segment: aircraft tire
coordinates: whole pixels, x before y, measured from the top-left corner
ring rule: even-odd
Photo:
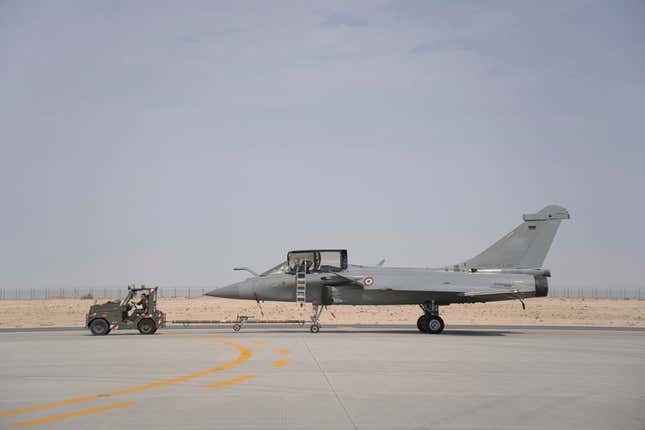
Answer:
[[[92,335],[99,336],[106,335],[110,332],[110,328],[109,324],[105,319],[101,318],[93,319],[89,325],[90,332],[91,330]]]
[[[317,324],[312,324],[310,327],[310,332],[316,334],[314,333],[318,333],[320,330],[320,326]]]
[[[137,327],[140,333],[144,335],[150,335],[155,333],[156,329],[156,325],[154,321],[151,319],[147,318],[142,320],[138,323]]]
[[[423,315],[419,317],[417,321],[417,327],[420,332],[426,332],[426,330],[424,327],[425,320],[427,319],[426,315]]]
[[[428,316],[425,320],[423,326],[425,332],[432,334],[439,334],[444,330],[445,324],[442,318],[438,316]]]
[[[235,324],[234,326],[233,324],[233,329],[235,332],[239,332],[241,329],[241,325],[239,324]]]

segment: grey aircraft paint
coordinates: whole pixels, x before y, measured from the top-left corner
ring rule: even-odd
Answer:
[[[438,319],[438,306],[450,304],[522,299],[547,295],[549,271],[541,268],[561,221],[570,217],[568,211],[561,206],[551,205],[534,214],[524,215],[524,222],[484,251],[466,262],[447,268],[436,269],[383,267],[381,262],[375,266],[347,265],[346,250],[291,251],[288,261],[260,275],[208,292],[210,296],[236,299],[296,302],[296,271],[290,258],[294,255],[296,265],[300,263],[297,256],[310,256],[314,260],[322,255],[340,258],[337,267],[313,265],[299,271],[305,271],[306,287],[305,302],[312,303],[315,310],[320,305],[393,305],[420,304],[426,314],[419,319],[432,316]],[[317,326],[317,319],[314,313],[313,321]]]

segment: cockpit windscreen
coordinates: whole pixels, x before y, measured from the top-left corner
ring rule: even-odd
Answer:
[[[313,272],[337,272],[347,269],[347,254],[345,250],[312,250],[310,251],[293,251],[288,253],[288,261],[289,273],[293,273],[304,270],[308,273]]]

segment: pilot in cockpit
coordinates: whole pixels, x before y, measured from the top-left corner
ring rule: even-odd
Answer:
[[[300,259],[296,258],[294,258],[290,266],[290,270],[291,272],[295,272],[300,271],[301,268]]]
[[[292,273],[293,272],[300,272],[305,271],[308,273],[310,272],[312,268],[313,262],[307,259],[301,260],[299,258],[295,258],[293,261],[291,268]]]

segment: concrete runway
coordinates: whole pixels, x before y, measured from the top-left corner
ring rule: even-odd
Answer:
[[[424,335],[411,328],[325,328],[314,336],[304,329],[263,329],[247,327],[235,335],[228,330],[163,330],[154,336],[142,336],[132,332],[116,332],[104,337],[93,337],[87,332],[74,331],[19,333],[0,333],[2,357],[0,364],[0,428],[74,429],[143,428],[168,429],[358,429],[645,429],[645,332],[616,330],[490,329],[447,329],[443,335]]]

